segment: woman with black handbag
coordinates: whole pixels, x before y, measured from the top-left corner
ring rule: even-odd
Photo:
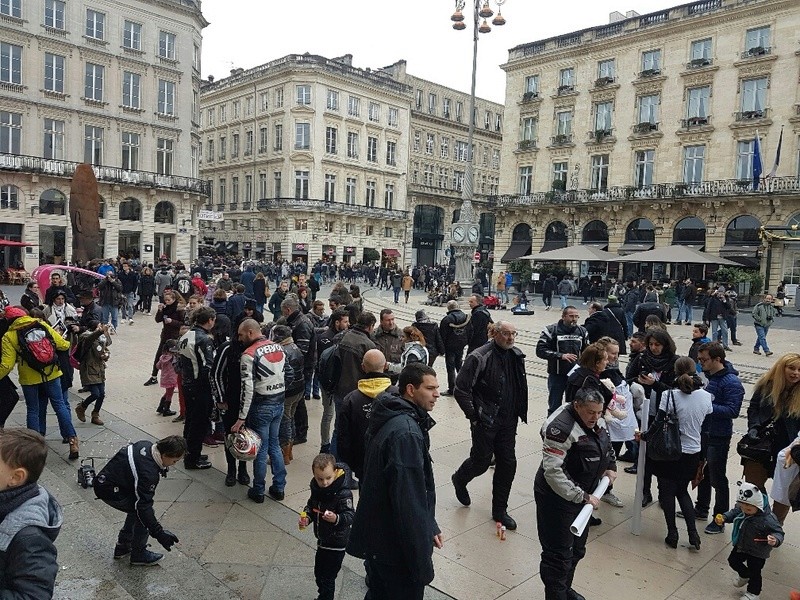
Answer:
[[[662,507],[667,528],[666,544],[673,548],[677,547],[679,536],[676,524],[675,499],[679,502],[687,527],[690,545],[699,551],[700,539],[696,526],[694,506],[688,490],[689,483],[695,478],[702,458],[701,449],[701,428],[706,416],[713,411],[711,394],[702,389],[702,383],[697,375],[694,361],[687,357],[679,357],[674,364],[675,373],[674,388],[662,395],[656,421],[677,421],[677,428],[680,435],[680,453],[677,460],[652,460],[653,474],[658,478],[659,500]]]
[[[800,354],[789,353],[780,357],[757,383],[747,410],[748,426],[748,433],[739,444],[739,452],[742,457],[745,479],[765,491],[765,482],[773,476],[777,454],[794,440],[800,432],[800,366]],[[765,445],[766,439],[771,439],[769,456],[761,460],[746,456],[741,445],[758,446]],[[779,520],[785,519],[789,506],[778,505],[778,510],[786,513],[775,512]]]

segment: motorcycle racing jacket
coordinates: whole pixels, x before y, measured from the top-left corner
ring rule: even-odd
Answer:
[[[244,350],[240,359],[240,372],[242,380],[239,416],[242,420],[246,419],[251,404],[255,402],[284,403],[286,387],[294,379],[294,370],[287,360],[282,346],[278,343],[269,340],[265,337],[260,337]]]

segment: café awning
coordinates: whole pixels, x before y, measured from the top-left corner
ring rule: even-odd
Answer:
[[[383,249],[382,252],[384,256],[391,258],[396,258],[400,257],[400,252],[396,249]]]
[[[530,239],[525,241],[512,241],[510,246],[501,259],[501,262],[506,263],[510,261],[518,259],[525,255],[530,254],[532,246]]]
[[[617,255],[603,250],[597,247],[589,245],[576,245],[525,256],[521,257],[521,259],[539,262],[550,261],[597,261],[602,262],[615,261],[619,259]]]
[[[709,264],[713,264],[725,266],[734,266],[738,264],[722,257],[694,249],[689,246],[677,244],[665,247],[662,247],[647,251],[639,252],[618,258],[618,262],[647,262],[670,263]]]

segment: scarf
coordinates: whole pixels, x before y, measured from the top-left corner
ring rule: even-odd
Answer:
[[[29,500],[36,497],[39,493],[38,484],[32,482],[16,487],[8,488],[0,492],[0,523],[13,511]]]
[[[673,355],[663,351],[661,355],[657,356],[652,354],[649,348],[644,350],[643,363],[654,372],[660,373],[665,371],[669,367],[671,366],[674,361],[674,357]]]

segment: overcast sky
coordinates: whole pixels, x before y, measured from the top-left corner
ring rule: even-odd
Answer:
[[[309,52],[330,58],[349,53],[353,55],[354,66],[377,68],[405,59],[410,74],[469,92],[471,67],[471,29],[454,31],[450,20],[454,7],[454,0],[295,0],[288,2],[273,0],[204,0],[202,10],[210,25],[204,30],[202,71],[205,78],[210,74],[219,79],[229,74],[231,68],[250,68],[288,54]],[[505,95],[505,73],[498,67],[508,59],[507,50],[517,45],[607,23],[610,12],[634,10],[642,14],[681,4],[679,0],[506,0],[502,12],[508,24],[479,36],[477,95],[502,103]],[[496,3],[491,0],[492,9],[496,11]]]

